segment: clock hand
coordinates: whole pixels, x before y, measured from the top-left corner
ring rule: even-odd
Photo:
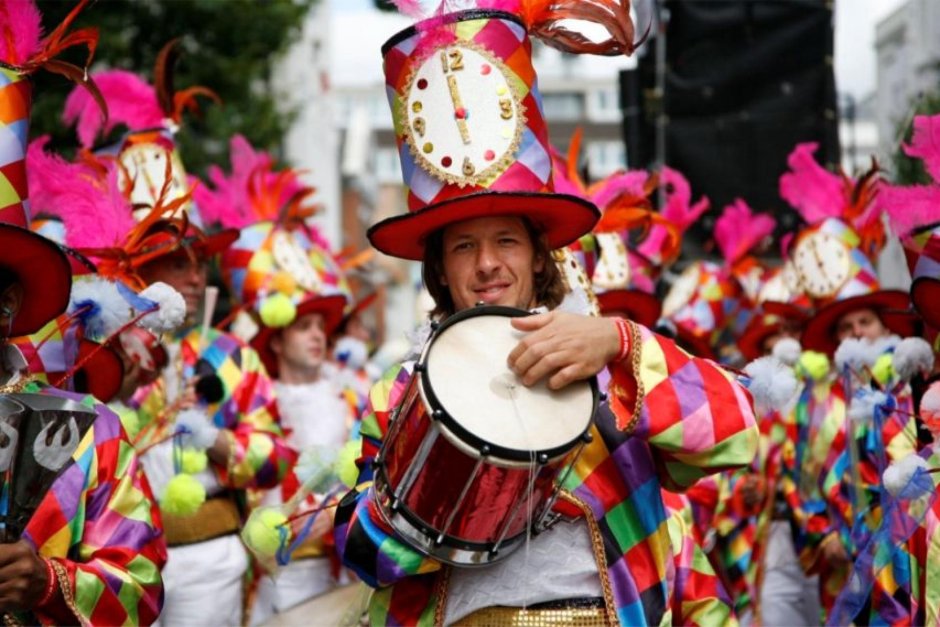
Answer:
[[[468,146],[471,142],[468,125],[466,119],[466,110],[463,105],[461,97],[458,88],[457,79],[455,75],[451,74],[447,76],[448,87],[455,113],[455,118],[463,143]]]

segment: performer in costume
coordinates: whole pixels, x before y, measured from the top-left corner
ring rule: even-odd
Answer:
[[[10,338],[36,332],[64,311],[69,301],[71,274],[68,259],[54,243],[28,230],[28,199],[25,164],[30,97],[29,74],[58,53],[68,26],[81,6],[76,7],[62,26],[40,42],[41,19],[32,2],[0,2],[0,34],[9,45],[0,54],[0,109],[5,111],[2,153],[7,159],[0,175],[0,388],[3,474],[3,543],[0,548],[0,609],[7,624],[151,624],[159,613],[164,594],[160,570],[166,559],[165,547],[158,528],[158,516],[147,481],[137,472],[138,460],[115,415],[90,396],[66,392],[38,383],[26,370],[26,362],[17,349],[7,343]],[[94,47],[96,37],[91,31],[75,31],[68,39]],[[68,72],[82,77],[82,69],[73,67]],[[53,433],[53,443],[46,442],[47,433]]]
[[[165,576],[167,599],[161,621],[170,624],[239,625],[242,621],[247,554],[237,535],[241,525],[246,489],[275,487],[282,479],[295,455],[282,439],[273,387],[256,352],[235,337],[202,324],[210,260],[239,236],[233,229],[209,235],[194,224],[199,221],[189,202],[189,185],[173,144],[172,122],[179,122],[181,110],[168,111],[159,104],[175,102],[165,85],[155,89],[128,72],[114,71],[94,75],[109,104],[114,103],[107,124],[125,123],[132,131],[111,151],[131,182],[129,197],[132,205],[149,208],[138,212],[122,247],[128,252],[116,259],[104,258],[98,263],[130,266],[142,285],[165,282],[182,294],[186,302],[186,320],[174,339],[165,344],[169,363],[155,383],[139,390],[132,400],[142,428],[134,444],[142,453],[142,463],[160,501],[169,551]],[[66,118],[78,121],[79,138],[88,149],[105,126],[102,118],[87,114],[87,98],[75,91],[66,102]],[[171,217],[146,221],[149,209],[160,203],[177,210]]]
[[[595,374],[609,364],[611,408],[592,428],[593,440],[577,460],[558,506],[577,522],[560,523],[532,540],[528,549],[482,569],[450,568],[422,555],[391,530],[379,514],[372,487],[373,461],[388,427],[389,413],[400,401],[414,364],[410,361],[392,368],[372,390],[370,409],[362,421],[363,451],[359,486],[345,497],[337,512],[335,534],[344,561],[375,589],[369,611],[373,624],[507,624],[522,617],[544,620],[552,613],[576,617],[585,624],[658,624],[670,620],[675,574],[660,487],[683,489],[705,474],[748,463],[754,452],[756,433],[748,393],[711,362],[691,358],[670,342],[633,323],[551,311],[512,322],[526,337],[507,360],[525,386],[546,378],[553,389]],[[563,286],[548,252],[584,235],[597,220],[597,208],[582,199],[554,193],[549,149],[531,59],[530,31],[563,48],[603,50],[557,25],[567,14],[566,8],[527,5],[517,14],[486,9],[442,15],[396,35],[384,46],[386,76],[399,138],[411,213],[376,224],[368,233],[373,246],[390,255],[424,261],[425,284],[434,298],[437,316],[444,317],[482,302],[529,309],[539,306],[552,310],[562,299]],[[634,42],[628,14],[621,4],[605,6],[616,19],[606,25],[616,38],[609,50],[630,51]],[[722,435],[707,440],[680,435],[706,432]],[[628,330],[621,345],[618,327]]]
[[[301,453],[304,468],[292,467],[279,487],[258,494],[258,505],[277,506],[288,502],[298,491],[308,475],[326,470],[348,439],[353,418],[336,365],[329,362],[328,340],[341,322],[349,299],[345,276],[318,231],[305,222],[316,209],[307,201],[315,190],[303,184],[292,169],[275,171],[272,156],[254,150],[242,136],[231,139],[231,174],[214,167],[210,172],[212,187],[200,187],[195,196],[205,220],[240,230],[240,237],[222,256],[223,276],[235,300],[252,313],[258,330],[251,342],[274,381],[280,418],[289,445]],[[295,527],[307,537],[283,547],[279,571],[261,576],[251,612],[250,624],[261,624],[282,612],[331,590],[336,584],[331,563],[332,545],[332,510],[321,513],[306,531],[304,518]],[[326,505],[325,494],[310,493],[294,515]]]
[[[882,493],[886,512],[872,536],[871,545],[854,564],[852,579],[855,589],[844,592],[835,605],[841,615],[852,616],[867,602],[862,620],[897,624],[940,625],[940,536],[937,532],[940,522],[939,480],[940,450],[937,437],[940,433],[940,387],[934,373],[937,349],[934,343],[932,351],[924,345],[916,358],[906,360],[914,374],[931,376],[932,382],[916,403],[916,414],[933,439],[914,456],[895,461],[882,476]],[[925,336],[935,340],[940,321],[936,304],[940,295],[940,236],[937,226],[940,221],[937,183],[940,179],[940,155],[932,139],[940,123],[940,116],[915,116],[912,143],[903,147],[908,156],[920,159],[933,180],[931,184],[906,187],[886,184],[879,189],[879,199],[888,214],[893,229],[901,239],[913,281],[910,293],[913,306],[926,325]]]
[[[806,572],[820,572],[822,605],[827,613],[846,577],[848,563],[870,531],[871,521],[878,513],[878,478],[889,461],[905,457],[916,448],[916,426],[912,414],[910,390],[904,383],[894,388],[893,374],[882,366],[891,362],[891,353],[901,338],[913,334],[912,317],[885,313],[908,308],[907,293],[880,289],[871,259],[885,242],[880,208],[876,193],[876,171],[870,171],[856,181],[828,172],[814,161],[815,144],[798,144],[788,159],[790,170],[780,180],[781,196],[798,210],[808,224],[791,243],[790,256],[802,285],[818,307],[807,323],[800,340],[803,348],[835,357],[835,368],[805,387],[797,408],[798,435],[792,480],[798,489],[793,504],[796,520],[802,522],[796,545]],[[883,387],[889,391],[898,410],[875,419],[870,404],[851,408]]]

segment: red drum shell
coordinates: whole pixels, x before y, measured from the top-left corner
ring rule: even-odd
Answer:
[[[454,445],[430,418],[427,409],[418,394],[413,394],[396,420],[400,422],[383,460],[389,486],[393,492],[401,485],[406,473],[418,460],[421,445],[431,439],[429,453],[417,472],[399,507],[418,519],[432,538],[443,532],[451,515],[457,510],[445,535],[448,542],[460,545],[494,545],[504,533],[507,540],[525,531],[527,524],[551,495],[554,488],[554,480],[562,469],[565,458],[541,465],[505,467],[492,459],[484,460],[474,477],[474,471],[480,458]],[[533,471],[537,474],[531,496],[528,489]],[[461,501],[461,494],[469,481],[469,486]],[[513,521],[505,527],[511,516]]]

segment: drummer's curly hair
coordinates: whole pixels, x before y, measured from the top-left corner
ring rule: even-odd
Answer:
[[[534,274],[534,290],[537,303],[551,310],[558,306],[564,298],[566,291],[564,280],[543,233],[536,229],[528,218],[522,217],[525,228],[533,245],[534,259],[545,259],[543,270]],[[457,312],[448,287],[442,284],[440,280],[444,273],[443,266],[443,227],[430,234],[426,239],[422,270],[423,281],[435,304],[434,308],[430,313],[431,318],[443,319]]]

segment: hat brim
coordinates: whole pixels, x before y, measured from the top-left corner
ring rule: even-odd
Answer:
[[[29,230],[10,224],[0,224],[0,267],[7,268],[16,274],[23,289],[23,300],[19,311],[13,321],[10,331],[11,337],[28,335],[37,331],[66,310],[70,294],[72,277],[70,264],[65,254],[54,242]]]
[[[591,230],[601,216],[597,207],[589,201],[571,195],[527,192],[492,192],[486,191],[446,200],[411,213],[392,217],[373,225],[367,232],[371,244],[380,251],[390,256],[419,261],[423,259],[426,238],[435,231],[459,222],[483,217],[516,216],[528,218],[538,230],[545,233],[550,249],[566,246]]]
[[[624,313],[630,320],[644,326],[652,328],[660,318],[662,307],[661,302],[653,295],[635,290],[614,290],[597,294],[596,297],[602,313],[606,314],[620,312]]]
[[[123,380],[124,372],[123,364],[120,358],[112,349],[89,340],[81,339],[75,363],[85,363],[72,378],[80,377],[84,385],[80,392],[90,394],[103,403],[108,403],[118,394]],[[63,381],[50,374],[50,385],[59,386]]]
[[[211,257],[228,249],[239,238],[240,234],[239,230],[229,228],[215,233],[192,237],[188,236],[184,239],[184,246],[188,246],[197,252],[197,254],[203,257]]]
[[[759,322],[754,324],[748,325],[747,329],[742,333],[738,341],[738,347],[745,359],[749,362],[764,356],[763,344],[766,339],[780,332],[783,327],[783,322],[779,320],[772,323]]]
[[[346,297],[342,295],[330,295],[328,296],[318,296],[304,301],[297,306],[295,320],[299,319],[306,314],[315,313],[321,313],[324,317],[326,337],[332,336],[342,321],[346,304]],[[251,341],[251,345],[258,353],[270,376],[275,379],[278,375],[278,363],[277,356],[271,348],[271,339],[281,328],[269,327],[262,324],[258,332]]]
[[[914,279],[910,292],[912,304],[927,325],[934,329],[940,329],[940,280],[925,276]]]
[[[835,336],[835,328],[840,318],[846,314],[859,309],[868,308],[880,313],[885,310],[898,311],[908,310],[910,303],[910,298],[907,292],[896,290],[882,290],[872,293],[858,296],[824,305],[816,313],[807,323],[801,338],[801,343],[804,350],[811,350],[824,353],[831,356],[838,347],[839,343]],[[912,336],[916,331],[916,319],[912,316],[889,316],[881,319],[891,332],[903,337]]]

